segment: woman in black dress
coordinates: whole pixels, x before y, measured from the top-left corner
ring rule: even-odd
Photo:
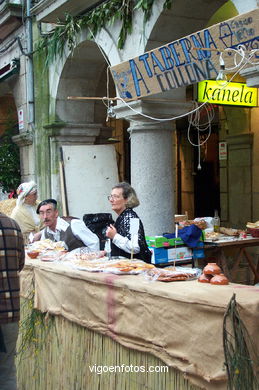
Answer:
[[[112,206],[112,210],[118,214],[118,217],[114,225],[110,225],[107,229],[106,236],[111,239],[111,256],[121,256],[130,258],[132,252],[134,258],[140,259],[150,263],[151,261],[151,253],[147,246],[145,238],[144,228],[142,223],[135,211],[132,209],[140,204],[135,191],[127,182],[121,182],[112,188],[111,194],[108,198]],[[139,218],[138,241],[131,237],[130,228],[130,222],[132,218]]]

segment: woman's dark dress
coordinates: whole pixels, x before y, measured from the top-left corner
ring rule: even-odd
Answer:
[[[124,237],[126,237],[131,241],[130,226],[130,218],[139,218],[138,244],[140,249],[139,253],[133,255],[134,258],[140,259],[148,263],[152,262],[151,261],[151,253],[147,245],[145,238],[144,228],[142,223],[135,211],[134,212],[131,208],[127,208],[119,215],[115,223],[115,227],[117,231],[117,233]],[[115,245],[111,242],[111,256],[122,256],[127,258],[131,258],[131,254],[126,252]]]

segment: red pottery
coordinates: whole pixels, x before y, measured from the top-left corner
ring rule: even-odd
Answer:
[[[226,276],[222,273],[221,274],[213,276],[211,280],[210,281],[211,284],[220,285],[225,285],[229,284],[229,282]]]
[[[199,282],[204,283],[210,283],[210,280],[212,276],[210,275],[206,275],[202,273],[198,279]]]
[[[204,267],[203,272],[206,275],[218,275],[218,274],[222,273],[221,268],[215,263],[209,263]]]

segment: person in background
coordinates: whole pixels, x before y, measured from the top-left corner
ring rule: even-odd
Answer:
[[[18,325],[20,313],[20,302],[19,293],[20,289],[19,282],[19,273],[22,269],[24,265],[24,257],[25,259],[23,237],[20,228],[16,222],[4,214],[0,212],[0,390],[17,390],[15,364],[14,360],[16,349],[16,343],[18,335]]]
[[[135,211],[132,209],[140,205],[135,191],[131,186],[131,185],[125,182],[121,182],[112,188],[111,195],[107,197],[112,206],[112,210],[118,214],[118,217],[114,225],[109,226],[106,232],[106,236],[112,240],[111,245],[111,256],[121,256],[130,258],[132,252],[134,258],[137,258],[149,263],[151,262],[151,253],[147,245],[145,238],[144,228],[142,223]],[[131,218],[138,218],[139,220],[138,240],[133,240],[130,231],[130,224]]]
[[[83,221],[76,218],[71,220],[70,223],[66,221],[58,216],[57,201],[54,199],[48,199],[43,201],[38,205],[37,209],[37,213],[40,217],[45,227],[41,232],[35,234],[33,241],[48,239],[58,242],[59,241],[64,241],[69,251],[82,247],[87,247],[91,252],[95,252],[99,251],[100,247],[99,242],[99,238],[91,230],[87,228]]]
[[[30,233],[34,234],[40,230],[43,226],[41,223],[40,219],[36,212],[39,201],[37,201],[37,184],[33,181],[23,183],[18,187],[17,192],[18,197],[16,201],[16,205],[12,211],[10,217],[16,221],[20,227],[24,238],[24,242],[26,245],[29,241],[29,237]]]

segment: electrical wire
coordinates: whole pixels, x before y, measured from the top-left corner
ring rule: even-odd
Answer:
[[[141,112],[136,110],[122,98],[116,97],[118,99],[125,105],[135,113],[142,116],[154,121],[161,122],[165,122],[179,119],[184,117],[188,115],[188,121],[189,121],[187,133],[188,142],[193,146],[198,148],[198,164],[197,169],[200,170],[201,168],[201,155],[200,150],[201,146],[207,142],[211,134],[211,124],[214,114],[214,109],[208,110],[208,104],[212,109],[213,107],[210,103],[210,99],[200,105],[196,102],[192,102],[194,106],[192,110],[186,113],[176,116],[169,118],[156,118],[145,114]],[[245,48],[243,45],[239,45],[238,50],[233,49],[231,48],[225,50],[230,52],[230,50],[235,52],[234,60],[235,66],[230,68],[225,68],[226,71],[229,71],[238,68],[237,70],[226,83],[219,88],[220,91],[225,88],[248,63],[251,63],[251,59],[255,56],[259,49],[254,49],[249,53],[248,57],[245,57]],[[197,131],[197,137],[198,141],[196,145],[192,140],[191,142],[190,133],[194,127]],[[205,109],[208,121],[201,124],[200,119],[200,113],[202,109]],[[200,143],[200,132],[208,130],[208,133],[205,139]],[[237,62],[236,58],[239,54],[241,56],[241,60]],[[131,135],[132,135],[133,130],[132,128]]]
[[[160,118],[151,116],[139,111],[132,107],[131,103],[126,102],[122,97],[116,96],[115,101],[120,101],[133,112],[136,114],[151,120],[162,123],[180,119],[187,116],[189,124],[188,127],[187,135],[189,143],[193,146],[198,147],[198,169],[201,169],[200,160],[200,147],[207,142],[211,134],[211,123],[213,119],[214,113],[213,107],[210,103],[210,99],[200,105],[196,102],[192,102],[194,108],[188,112],[175,116],[167,118]],[[257,53],[259,49],[252,49],[246,58],[246,49],[244,45],[238,45],[237,49],[231,48],[226,48],[220,55],[220,60],[224,62],[223,57],[223,53],[234,54],[233,62],[235,66],[227,68],[224,67],[225,71],[231,71],[237,69],[237,70],[232,76],[219,90],[224,89],[248,63],[254,64],[251,60]],[[103,104],[107,107],[107,115],[106,122],[110,116],[113,118],[116,116],[113,106],[114,102],[109,96],[109,78],[111,65],[107,57],[102,48],[99,44],[90,28],[89,29],[92,38],[97,45],[107,64],[106,89],[107,96],[102,99]],[[190,134],[191,130],[195,128],[197,131],[198,144],[191,141]],[[201,122],[200,112],[204,108],[207,116],[207,121]],[[204,140],[200,143],[200,132],[204,132],[208,130],[208,134]],[[132,135],[133,129],[131,129],[130,136]],[[210,104],[210,110],[207,108]]]
[[[213,119],[214,115],[214,108],[212,115],[208,109],[208,104],[204,105],[206,113],[208,120],[204,128],[200,123],[200,111],[196,111],[194,118],[193,119],[191,115],[190,114],[188,118],[189,120],[189,124],[187,134],[188,140],[191,145],[197,147],[201,146],[206,143],[210,136],[211,132],[211,123]],[[190,138],[190,132],[192,128],[192,127],[196,129],[197,129],[198,132],[204,132],[208,130],[209,130],[208,134],[205,140],[200,143],[199,141],[198,144],[193,143]]]
[[[166,118],[157,118],[143,113],[135,109],[122,98],[117,96],[116,99],[119,100],[130,109],[137,114],[147,118],[154,121],[163,122],[175,120],[182,118],[193,113],[194,113],[202,108],[208,103],[210,103],[210,99],[203,103],[198,106],[190,111],[180,115],[172,117]],[[221,86],[220,90],[225,88],[248,63],[251,63],[250,59],[255,55],[256,51],[259,51],[258,49],[254,49],[256,50],[252,50],[248,57],[244,60],[238,69],[231,77],[223,86]],[[226,68],[227,72],[233,68]]]
[[[246,49],[245,45],[239,44],[241,45],[238,45],[237,49],[231,48],[226,48],[222,53],[222,55],[227,52],[229,56],[230,54],[229,53],[234,53],[234,57],[233,59],[234,65],[233,67],[225,68],[227,71],[231,71],[241,67],[244,62],[246,66],[247,63],[253,64],[257,64],[259,63],[258,61],[256,62],[251,61],[252,56],[253,57],[257,57],[256,55],[257,51],[259,54],[259,49],[252,49],[249,54],[247,58],[246,55]],[[240,56],[241,58],[238,63],[237,61],[237,57]]]
[[[103,104],[107,107],[107,112],[106,123],[109,118],[115,118],[116,116],[113,105],[115,100],[119,101],[136,114],[153,121],[162,123],[179,119],[188,116],[188,124],[187,137],[190,144],[195,147],[198,147],[198,164],[197,169],[201,170],[201,146],[207,142],[211,134],[211,125],[214,115],[214,109],[212,104],[210,104],[210,99],[200,105],[196,102],[192,102],[193,106],[193,109],[183,114],[167,118],[160,118],[151,116],[139,111],[132,107],[132,104],[125,101],[122,97],[116,96],[113,101],[109,96],[109,81],[111,65],[107,57],[102,48],[99,44],[90,28],[89,29],[92,38],[97,45],[107,64],[106,87],[106,92],[107,96],[102,99]],[[239,45],[237,49],[231,48],[227,48],[222,52],[220,54],[220,61],[224,63],[223,53],[228,53],[228,56],[234,54],[233,58],[234,66],[227,68],[224,66],[224,71],[231,71],[237,69],[230,79],[225,82],[219,89],[220,90],[225,88],[248,63],[254,63],[250,60],[257,54],[258,49],[251,50],[247,58],[246,55],[246,49],[244,45]],[[195,129],[197,130],[197,145],[192,141],[190,135],[191,131]],[[201,112],[203,108],[207,117],[207,121],[201,121]],[[209,131],[206,137],[201,143],[200,132]],[[134,128],[130,129],[130,138],[131,138]]]
[[[166,118],[159,118],[153,117],[149,115],[143,113],[135,109],[122,98],[120,97],[116,97],[116,100],[119,100],[131,110],[135,113],[151,120],[153,120],[159,122],[166,122],[182,118],[190,114],[194,113],[199,109],[204,106],[207,102],[201,104],[200,106],[193,109],[192,110],[180,115],[172,117]]]
[[[92,37],[92,38],[98,47],[106,62],[109,68],[111,65],[111,64],[103,49],[97,41],[90,27],[88,27],[88,29]]]
[[[194,115],[193,114],[188,116],[189,124],[188,123],[187,136],[188,142],[193,146],[198,148],[198,162],[197,169],[201,171],[201,146],[207,142],[211,134],[211,123],[213,119],[214,115],[214,110],[213,105],[206,103],[208,104],[204,105],[205,113],[208,119],[207,121],[201,123],[201,110],[197,111],[196,111]],[[191,141],[190,133],[193,129],[197,130],[197,137],[198,141],[196,145],[193,141]],[[207,131],[208,129],[208,133],[205,139],[201,142],[200,141],[200,132],[204,132]],[[211,107],[210,111],[209,107]]]
[[[109,86],[110,66],[111,66],[110,62],[103,49],[99,44],[96,39],[90,27],[88,27],[90,33],[92,37],[92,38],[98,47],[101,53],[107,64],[106,73],[106,88],[107,100],[108,104],[105,103],[105,96],[102,100],[103,104],[106,106],[107,110],[106,122],[108,122],[109,118],[115,118],[116,115],[114,111],[113,102],[109,97]]]

